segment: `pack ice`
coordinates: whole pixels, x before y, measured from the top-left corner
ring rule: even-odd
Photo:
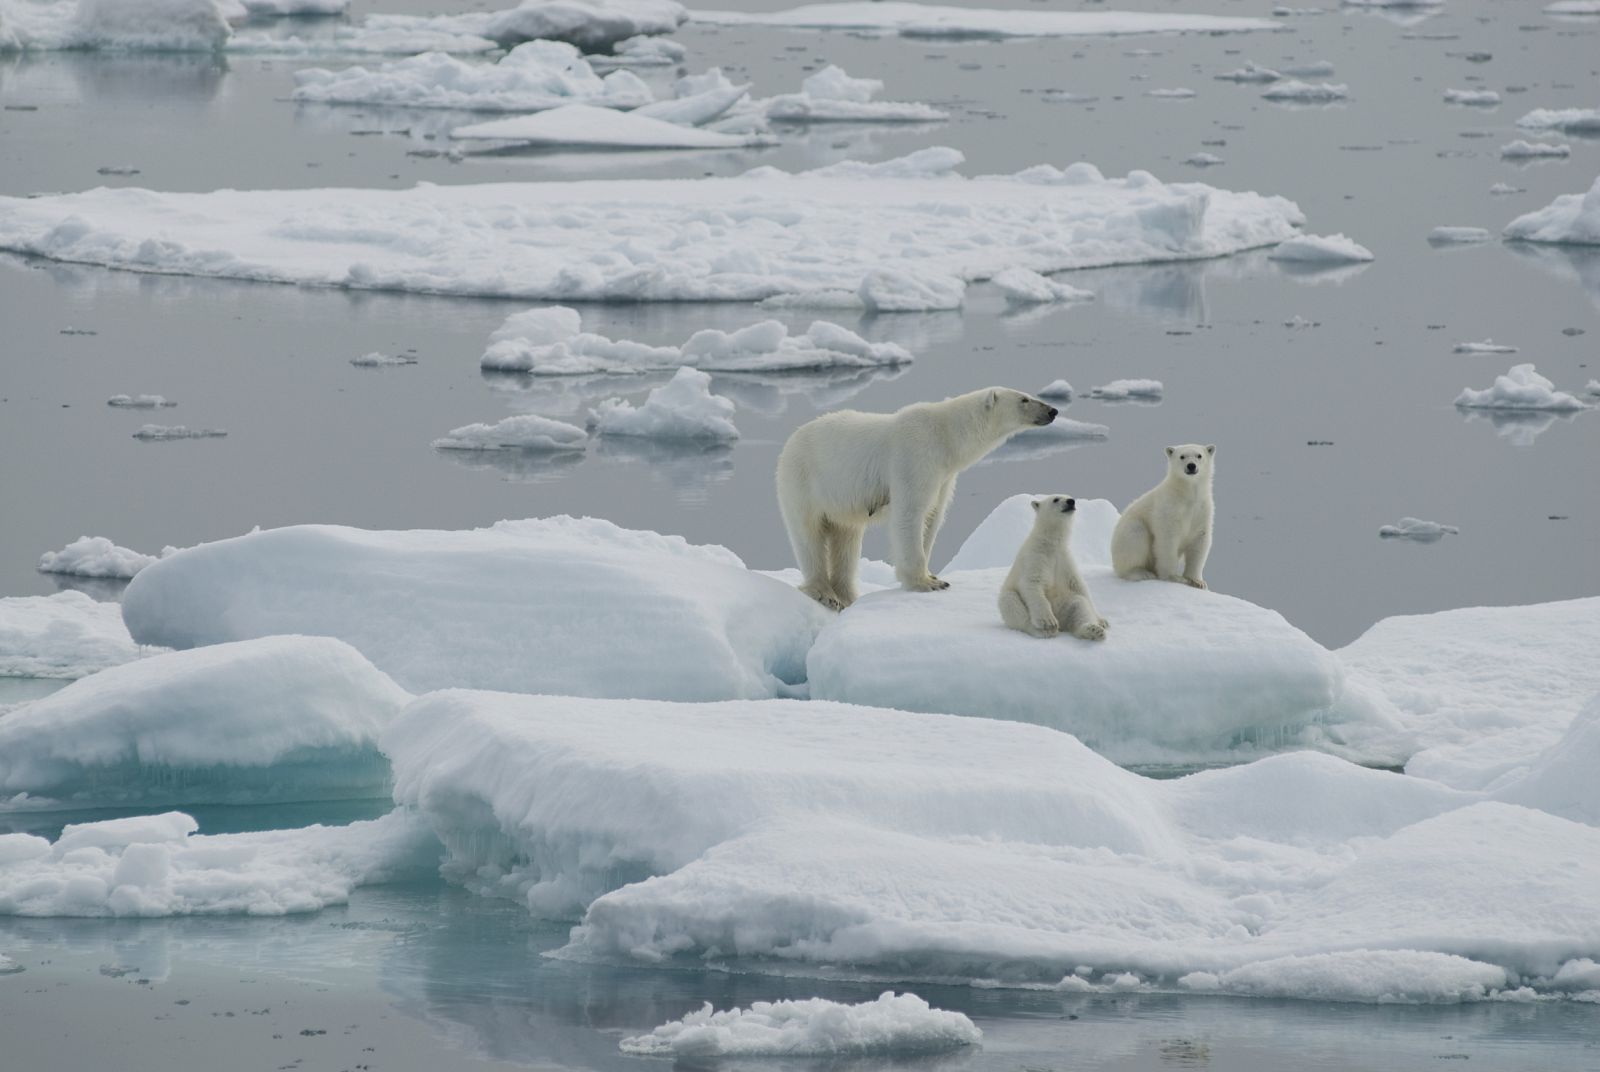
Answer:
[[[144,271],[327,286],[548,300],[759,300],[779,295],[854,294],[869,308],[920,309],[953,307],[965,283],[1017,266],[1041,272],[1115,264],[1213,257],[1285,241],[1303,219],[1296,205],[1281,198],[1226,191],[1198,183],[1163,183],[1143,171],[1108,180],[1090,165],[1032,167],[1016,175],[961,178],[954,171],[964,158],[952,149],[926,149],[903,159],[790,174],[765,167],[736,178],[429,185],[398,191],[344,189],[167,193],[125,188],[34,198],[0,198],[0,248],[62,260]]]
[[[183,550],[143,570],[128,587],[122,611],[134,638],[182,649],[289,632],[343,639],[412,692],[460,685],[557,694],[708,700],[782,695],[804,678],[805,653],[828,615],[812,601],[781,582],[754,573],[724,547],[692,545],[677,537],[626,530],[599,519],[558,518],[501,522],[489,528],[464,531],[370,531],[323,524],[268,530]]]
[[[1032,37],[1121,35],[1147,33],[1190,32],[1220,33],[1279,29],[1279,24],[1269,19],[1179,13],[1126,12],[1032,11],[891,2],[816,3],[779,11],[756,13],[720,10],[693,10],[689,14],[690,21],[729,25],[759,25],[801,28],[889,32],[921,37]]]
[[[76,679],[138,658],[145,653],[129,634],[117,604],[99,602],[79,591],[63,591],[50,596],[0,598],[0,677],[31,677],[53,679]]]

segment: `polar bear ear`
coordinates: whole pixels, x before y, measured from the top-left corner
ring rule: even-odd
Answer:
[[[992,409],[997,405],[999,400],[999,389],[991,389],[988,393],[986,401],[986,409]]]
[[[1216,448],[1214,444],[1209,444],[1204,448],[1209,456],[1215,454]]]
[[[1176,448],[1172,446],[1167,446],[1165,449],[1165,453],[1169,458],[1173,456]]]
[[[1042,500],[1033,500],[1031,503],[1032,509],[1037,512],[1041,508],[1042,504]]]

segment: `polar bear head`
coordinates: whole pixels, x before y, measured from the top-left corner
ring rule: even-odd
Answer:
[[[1036,514],[1034,525],[1036,531],[1048,528],[1062,530],[1063,534],[1069,530],[1076,513],[1076,501],[1074,497],[1062,494],[1056,494],[1032,500],[1031,505]]]
[[[1209,480],[1212,474],[1215,445],[1183,444],[1165,447],[1168,460],[1170,478],[1181,480]]]
[[[983,396],[985,412],[1005,431],[1010,432],[1033,426],[1043,426],[1051,424],[1059,413],[1058,409],[1039,399],[1022,391],[1004,387],[990,387],[979,393]]]

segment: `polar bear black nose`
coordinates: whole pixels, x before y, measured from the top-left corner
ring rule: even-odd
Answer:
[[[1064,510],[1069,512],[1075,510],[1076,502],[1075,497],[1066,499]]]
[[[1047,410],[1048,417],[1053,420],[1057,417],[1059,410],[1054,407],[1049,407]]]
[[[1197,471],[1197,467],[1195,463],[1191,462],[1186,465],[1187,474],[1194,475]]]

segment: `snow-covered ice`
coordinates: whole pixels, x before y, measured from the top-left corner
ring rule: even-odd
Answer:
[[[1210,167],[1224,164],[1225,160],[1221,157],[1209,152],[1198,152],[1186,158],[1183,163],[1197,167]]]
[[[0,4],[0,54],[10,51],[96,50],[121,51],[213,51],[222,47],[232,32],[217,0],[55,0],[46,3],[35,0],[3,0]]]
[[[626,340],[615,340],[582,331],[580,313],[567,307],[550,307],[512,314],[492,336],[480,362],[483,369],[550,376],[671,371],[684,366],[718,372],[782,372],[819,369],[891,367],[911,362],[912,354],[896,343],[871,343],[838,324],[815,320],[804,333],[791,334],[782,322],[767,319],[729,333],[712,328],[699,331],[680,346],[653,346]]]
[[[1247,61],[1244,66],[1215,76],[1215,79],[1240,83],[1266,84],[1278,81],[1284,76],[1278,71],[1258,64],[1252,61]]]
[[[936,1053],[979,1043],[983,1033],[962,1013],[935,1009],[915,994],[886,991],[877,1000],[850,1005],[819,998],[754,1003],[749,1007],[716,1012],[708,1001],[702,1009],[660,1026],[643,1035],[623,1038],[619,1045],[624,1054],[694,1060],[723,1057],[794,1056],[837,1057]]]
[[[1588,245],[1600,245],[1600,177],[1585,194],[1559,195],[1550,205],[1512,220],[1503,231],[1505,237],[1529,242]]]
[[[1062,301],[1085,301],[1094,299],[1093,292],[1059,281],[1051,279],[1025,268],[1010,268],[997,273],[991,280],[1010,302],[1021,304],[1038,304]]]
[[[587,446],[588,434],[585,429],[564,422],[533,414],[522,414],[505,418],[493,424],[476,423],[452,429],[446,436],[433,440],[434,449],[471,451],[504,450],[548,452],[582,450]]]
[[[773,139],[759,135],[726,134],[628,112],[582,104],[571,104],[540,112],[472,124],[451,129],[450,136],[456,139],[487,139],[512,141],[534,146],[561,146],[615,149],[703,149],[738,148],[774,144]]]
[[[1262,93],[1262,97],[1270,101],[1290,103],[1328,103],[1348,99],[1349,89],[1346,84],[1321,83],[1309,83],[1298,80],[1288,80],[1273,85]]]
[[[1490,387],[1482,389],[1464,388],[1454,402],[1457,407],[1471,409],[1502,410],[1528,410],[1558,412],[1570,412],[1585,409],[1587,405],[1570,393],[1555,390],[1553,382],[1537,373],[1533,364],[1527,363],[1514,366],[1506,373],[1497,377]]]
[[[1185,87],[1178,87],[1174,88],[1160,88],[1147,91],[1146,95],[1157,99],[1179,99],[1186,100],[1197,96],[1195,91]]]
[[[1103,401],[1148,400],[1160,400],[1165,390],[1161,381],[1150,379],[1118,379],[1105,384],[1091,388],[1089,396]]]
[[[1402,517],[1398,523],[1381,525],[1379,529],[1379,537],[1402,539],[1422,543],[1432,543],[1437,542],[1447,535],[1458,535],[1460,531],[1458,527],[1411,517]]]
[[[804,655],[829,614],[789,586],[747,570],[737,556],[721,547],[692,545],[677,537],[622,529],[604,520],[563,518],[500,522],[490,528],[462,531],[372,531],[336,526],[299,526],[265,531],[185,549],[142,571],[127,589],[122,612],[134,637],[181,648],[284,633],[340,637],[411,691],[466,686],[571,695],[638,696],[699,700],[782,695],[804,678]]]
[[[1451,351],[1455,353],[1490,354],[1505,354],[1518,352],[1518,347],[1509,345],[1495,343],[1492,339],[1488,338],[1480,341],[1464,341],[1455,343]]]
[[[141,409],[165,408],[175,406],[175,403],[158,394],[141,394],[137,395],[119,394],[107,398],[107,405],[116,408],[132,408]]]
[[[1600,0],[1554,0],[1543,8],[1545,12],[1557,15],[1600,15]]]
[[[145,424],[133,433],[133,438],[148,441],[211,438],[221,438],[228,434],[225,430],[201,427],[191,427],[184,425],[171,426],[152,424]]]
[[[41,556],[37,569],[42,572],[97,578],[131,579],[139,570],[158,560],[156,556],[144,554],[117,545],[105,537],[82,536],[57,551],[47,552]]]
[[[1571,155],[1571,147],[1565,144],[1542,142],[1531,142],[1521,138],[1501,146],[1499,151],[1500,157],[1508,159],[1565,158]]]
[[[1436,244],[1469,244],[1489,241],[1493,237],[1487,229],[1477,227],[1444,225],[1433,228],[1428,235],[1428,242]]]
[[[326,637],[274,636],[152,656],[95,673],[0,717],[0,808],[139,806],[214,803],[273,803],[382,795],[388,783],[388,766],[376,748],[377,734],[411,698],[346,643]]]
[[[50,596],[0,597],[0,677],[77,678],[139,658],[144,652],[132,639],[124,623],[118,603],[98,602],[79,591],[63,591]]]
[[[407,354],[389,354],[375,351],[350,359],[350,364],[357,367],[366,368],[378,368],[393,367],[417,364],[417,359]]]
[[[645,402],[637,407],[624,399],[614,398],[603,401],[593,411],[595,434],[601,436],[619,436],[663,440],[701,440],[722,441],[738,439],[739,433],[732,419],[736,408],[732,400],[710,392],[710,374],[687,366],[678,369],[667,384],[651,390]]]
[[[798,122],[839,121],[863,122],[927,122],[948,119],[948,114],[924,103],[872,100],[885,86],[879,79],[852,77],[836,65],[830,65],[803,79],[800,93],[781,95],[760,103],[769,118]]]
[[[1340,232],[1332,235],[1322,236],[1306,234],[1293,237],[1277,245],[1268,255],[1270,260],[1325,264],[1364,262],[1374,260],[1374,255],[1367,249]]]
[[[1144,171],[1109,181],[1090,165],[1032,167],[1014,176],[956,178],[960,152],[928,148],[897,160],[792,175],[766,167],[737,178],[421,185],[409,190],[297,190],[160,193],[126,187],[33,198],[0,198],[0,248],[62,260],[135,270],[341,287],[544,300],[759,300],[779,295],[850,292],[877,309],[946,308],[964,284],[1018,266],[1042,273],[1104,265],[1214,257],[1283,241],[1303,219],[1297,207],[1281,198],[1225,191],[1200,183],[1162,183]]]
[[[1570,108],[1566,109],[1536,109],[1519,118],[1516,125],[1525,129],[1540,130],[1558,130],[1566,133],[1585,134],[1600,134],[1600,109],[1590,108]]]
[[[1036,392],[1038,397],[1049,400],[1060,400],[1070,402],[1074,397],[1074,390],[1071,384],[1065,379],[1056,379]]]
[[[785,10],[758,13],[716,10],[691,10],[690,20],[701,23],[891,32],[920,37],[1028,37],[1116,35],[1176,32],[1239,32],[1277,29],[1279,25],[1269,19],[1182,13],[1052,11],[945,6],[888,0],[881,2],[816,3]]]
[[[414,816],[398,810],[378,819],[334,827],[314,825],[299,829],[199,836],[194,818],[179,812],[67,825],[55,843],[29,834],[0,834],[0,916],[150,917],[228,914],[267,916],[309,912],[345,902],[355,886],[423,876],[436,866],[440,848],[426,826]]]
[[[1444,94],[1444,100],[1448,103],[1475,106],[1489,106],[1498,105],[1501,101],[1500,93],[1490,90],[1445,89]]]

